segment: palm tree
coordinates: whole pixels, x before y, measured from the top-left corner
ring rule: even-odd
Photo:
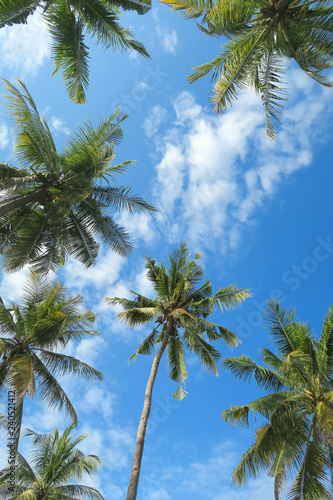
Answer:
[[[219,326],[205,319],[213,312],[215,304],[222,310],[237,306],[250,295],[248,290],[239,289],[232,285],[225,288],[220,288],[216,294],[212,295],[212,284],[208,279],[201,287],[197,286],[203,275],[203,270],[195,261],[200,258],[200,254],[196,254],[193,262],[188,260],[190,254],[185,243],[182,243],[179,249],[173,251],[169,257],[170,270],[166,269],[163,263],[159,266],[149,256],[146,260],[147,275],[157,295],[153,300],[132,292],[136,297],[132,300],[117,297],[105,300],[112,305],[120,304],[125,310],[118,315],[119,319],[126,322],[131,326],[141,325],[154,321],[158,324],[139,347],[131,359],[135,360],[138,354],[150,355],[156,344],[161,344],[154,358],[146,389],[143,410],[139,425],[132,468],[126,500],[136,500],[146,429],[151,407],[152,392],[158,369],[163,353],[167,348],[170,379],[176,381],[179,385],[173,397],[181,400],[186,394],[184,387],[184,382],[187,376],[184,347],[198,356],[205,367],[218,375],[216,364],[221,354],[209,343],[204,339],[205,333],[209,341],[223,339],[227,344],[232,346],[237,345],[237,338],[234,333],[223,326]]]
[[[73,441],[70,434],[75,424],[71,424],[61,435],[56,428],[51,434],[38,434],[28,429],[26,436],[32,436],[33,453],[30,463],[19,453],[17,459],[17,463],[15,471],[15,485],[8,487],[8,481],[10,477],[10,469],[8,468],[0,472],[1,479],[0,484],[0,497],[5,500],[23,499],[40,500],[69,499],[78,500],[103,500],[102,495],[94,488],[79,484],[73,484],[73,480],[81,480],[83,473],[92,474],[96,472],[101,464],[99,457],[95,455],[84,455],[76,446],[88,435],[82,435]]]
[[[127,233],[108,213],[107,209],[135,211],[151,211],[155,209],[146,203],[143,198],[132,194],[129,185],[111,186],[108,179],[113,179],[115,174],[124,173],[132,162],[128,161],[118,165],[109,166],[114,157],[114,147],[123,138],[120,124],[125,117],[119,115],[118,110],[108,118],[103,119],[97,127],[93,127],[89,122],[82,125],[69,139],[63,153],[58,153],[49,129],[44,119],[40,117],[35,104],[24,84],[19,80],[20,90],[5,80],[9,94],[5,96],[9,110],[14,119],[17,133],[16,154],[22,165],[20,169],[5,163],[0,163],[0,237],[0,252],[4,257],[4,266],[7,271],[11,272],[21,268],[26,264],[32,264],[35,271],[46,273],[50,270],[56,271],[58,267],[65,264],[67,256],[72,256],[87,266],[93,265],[98,255],[99,245],[96,237],[112,249],[122,255],[126,255],[131,249]]]
[[[223,412],[224,419],[231,424],[249,426],[248,418],[250,411],[263,417],[263,425],[257,429],[255,442],[244,454],[232,477],[233,481],[238,485],[243,485],[249,477],[255,477],[266,469],[275,479],[274,491],[276,500],[281,498],[290,478],[295,476],[287,494],[288,500],[332,500],[333,486],[333,307],[331,307],[324,321],[321,337],[318,341],[312,335],[310,325],[294,321],[294,312],[281,308],[278,301],[273,300],[268,303],[265,316],[270,325],[271,333],[277,349],[277,354],[265,347],[262,352],[266,367],[259,366],[250,357],[226,358],[222,364],[241,380],[249,380],[253,375],[259,387],[270,393],[246,405],[237,406]]]
[[[145,14],[151,7],[151,0],[54,0],[8,0],[0,2],[0,28],[17,24],[27,23],[29,16],[35,13],[37,8],[48,26],[52,42],[52,51],[55,68],[53,75],[57,73],[60,69],[63,73],[63,77],[68,94],[74,102],[83,103],[86,99],[85,91],[89,83],[89,53],[88,48],[85,44],[85,35],[95,38],[97,44],[101,44],[106,48],[135,51],[145,57],[150,57],[144,46],[134,39],[130,31],[120,26],[119,21],[121,14],[121,9],[135,11],[139,14]]]
[[[280,121],[283,104],[286,100],[286,90],[283,86],[282,80],[285,59],[293,59],[303,71],[320,84],[328,86],[333,85],[325,77],[323,72],[332,66],[333,48],[333,22],[332,18],[333,8],[330,0],[219,0],[215,3],[211,0],[160,0],[171,6],[173,10],[181,11],[186,19],[202,17],[202,23],[197,25],[203,32],[211,36],[223,36],[230,40],[224,46],[222,52],[209,62],[194,68],[195,72],[187,78],[191,84],[212,71],[212,80],[215,84],[211,99],[216,113],[223,113],[237,96],[237,89],[253,87],[260,96],[266,112],[266,129],[270,138],[276,137],[272,119]]]
[[[64,406],[76,426],[77,420],[76,413],[72,404],[57,380],[57,376],[68,374],[81,376],[86,380],[102,380],[102,374],[90,366],[71,356],[57,352],[58,348],[64,348],[70,340],[80,339],[87,335],[95,335],[99,333],[90,329],[95,321],[95,315],[89,310],[81,310],[83,299],[79,294],[68,294],[66,289],[58,283],[49,283],[43,278],[32,273],[24,289],[24,293],[21,299],[21,305],[14,303],[6,307],[0,297],[0,394],[8,390],[15,391],[15,429],[10,429],[15,432],[16,450],[18,445],[22,419],[24,397],[28,396],[33,397],[37,394],[41,400],[46,402],[51,409],[57,408],[61,410]]]

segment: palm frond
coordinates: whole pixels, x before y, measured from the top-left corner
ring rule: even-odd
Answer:
[[[284,382],[283,377],[273,371],[258,365],[248,356],[243,355],[238,358],[233,357],[225,358],[222,363],[222,367],[229,369],[233,375],[240,380],[249,381],[253,375],[258,385],[266,390],[281,390],[284,386]]]
[[[97,380],[103,380],[103,376],[100,372],[83,362],[73,357],[66,355],[54,352],[48,351],[44,349],[40,352],[39,357],[44,364],[54,375],[58,375],[63,376],[66,374],[78,375],[85,379],[90,381]]]
[[[303,461],[299,469],[294,482],[289,491],[287,496],[288,500],[296,500],[304,498],[310,498],[308,494],[311,492],[311,498],[314,500],[329,500],[331,497],[331,486],[328,474],[326,470],[328,465],[326,457],[318,443],[314,441],[310,441],[307,445]]]
[[[15,147],[15,151],[23,166],[26,166],[29,170],[33,172],[34,168],[41,169],[46,169],[49,173],[58,171],[59,167],[59,161],[55,145],[49,129],[44,119],[40,116],[35,103],[23,82],[17,78],[18,88],[14,87],[9,81],[3,80],[8,93],[4,96],[6,105],[15,122],[17,133],[17,142]]]
[[[139,354],[146,355],[150,355],[152,352],[156,343],[156,340],[158,335],[157,328],[155,328],[146,338],[140,345],[136,351],[129,359],[129,361],[131,360],[136,361],[137,355]]]
[[[188,1],[180,0],[162,0],[162,4],[163,3],[171,7],[171,10],[177,11],[186,19],[195,19],[206,15],[210,13],[214,6],[213,0],[186,0]]]
[[[280,353],[285,356],[298,348],[296,341],[297,333],[294,329],[293,320],[295,311],[289,311],[280,307],[279,301],[274,300],[270,300],[267,305],[264,318],[268,324],[271,332],[271,334],[274,339]]]
[[[181,340],[178,335],[174,335],[169,338],[168,343],[168,364],[170,372],[169,373],[169,378],[174,381],[178,382],[179,386],[173,397],[179,400],[181,400],[185,397],[186,393],[184,390],[184,382],[188,376],[187,372],[185,360],[185,355],[182,341]]]
[[[36,383],[38,396],[41,400],[46,402],[51,409],[58,408],[60,412],[64,405],[67,412],[70,416],[75,424],[77,424],[77,416],[74,408],[64,391],[56,380],[41,360],[36,354],[32,354],[33,365],[36,376]]]
[[[233,285],[228,285],[230,286],[224,288],[220,288],[214,296],[214,301],[220,309],[221,311],[226,310],[233,309],[231,308],[239,307],[242,302],[247,298],[252,296],[248,289],[240,289]]]
[[[114,50],[123,50],[128,49],[137,51],[144,57],[150,57],[144,46],[139,42],[134,39],[133,35],[129,30],[122,27],[119,23],[119,11],[118,7],[112,8],[109,2],[101,2],[97,0],[91,0],[84,2],[84,9],[80,10],[81,18],[86,26],[87,33],[94,36],[97,42],[103,44],[106,48],[110,47]],[[145,6],[142,4],[133,4],[131,4],[142,11]],[[127,7],[130,8],[130,3],[127,3]]]
[[[214,347],[204,340],[201,336],[196,333],[195,329],[186,329],[184,333],[184,340],[186,344],[190,351],[198,355],[204,367],[211,370],[218,377],[218,371],[216,365],[216,363],[219,359],[221,355]]]

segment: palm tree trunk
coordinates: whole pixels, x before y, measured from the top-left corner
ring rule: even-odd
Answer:
[[[168,341],[171,329],[172,329],[172,319],[168,319],[164,336],[161,346],[157,353],[156,353],[148,380],[145,393],[144,404],[139,424],[132,467],[129,483],[126,500],[136,500],[139,479],[144,446],[146,429],[151,408],[152,392],[157,373],[162,356],[167,346]]]
[[[44,187],[37,190],[31,192],[25,195],[19,196],[13,198],[8,201],[4,200],[3,202],[0,202],[0,217],[2,217],[14,210],[30,203],[36,201],[43,199],[43,194],[46,194],[46,190]]]

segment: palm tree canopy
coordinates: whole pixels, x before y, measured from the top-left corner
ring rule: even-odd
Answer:
[[[255,443],[243,455],[240,463],[233,473],[233,480],[239,485],[243,485],[249,477],[255,477],[265,470],[275,478],[275,499],[280,500],[285,489],[289,487],[287,494],[289,500],[327,500],[332,498],[333,466],[333,307],[331,307],[324,321],[321,337],[317,340],[313,337],[310,326],[294,321],[294,312],[281,308],[278,301],[273,300],[268,303],[266,315],[277,350],[277,354],[265,347],[262,352],[266,366],[262,367],[246,356],[225,358],[222,364],[241,380],[250,380],[253,375],[259,387],[270,393],[246,405],[237,406],[223,412],[224,419],[232,424],[249,426],[249,412],[262,416],[265,423],[257,429]],[[293,476],[293,483],[289,484]]]
[[[26,436],[33,436],[32,442],[33,452],[29,463],[20,453],[18,454],[15,474],[17,483],[12,488],[8,488],[9,469],[0,470],[0,497],[5,500],[13,499],[28,500],[71,500],[103,500],[102,495],[94,488],[78,484],[72,484],[76,480],[81,480],[83,473],[90,475],[98,471],[102,461],[95,455],[85,455],[76,447],[88,435],[82,435],[75,440],[69,435],[75,425],[71,424],[61,435],[57,429],[49,434],[38,434],[30,430],[26,431]]]
[[[198,26],[203,32],[211,36],[222,36],[230,40],[224,46],[222,52],[211,61],[194,68],[195,72],[187,78],[191,84],[212,71],[212,80],[215,84],[211,98],[215,112],[222,114],[237,96],[238,89],[253,87],[260,96],[266,112],[266,130],[271,139],[276,136],[272,120],[280,121],[282,109],[286,100],[286,90],[281,79],[285,70],[284,59],[293,59],[306,74],[323,85],[332,86],[323,73],[332,66],[333,48],[333,8],[331,0],[216,0],[215,4],[212,0],[160,0],[174,9],[180,11],[186,19],[203,18]]]
[[[95,320],[95,315],[89,310],[81,310],[83,299],[79,294],[68,294],[66,289],[58,283],[48,283],[44,278],[31,274],[24,290],[20,305],[14,303],[6,307],[0,298],[0,393],[8,389],[14,390],[17,410],[17,430],[19,430],[22,416],[22,410],[23,398],[27,395],[34,396],[35,394],[52,409],[57,408],[61,410],[63,406],[76,424],[77,420],[76,413],[69,399],[56,378],[67,374],[78,375],[89,381],[101,380],[103,376],[100,372],[83,362],[71,356],[57,352],[57,349],[65,347],[70,340],[80,339],[88,335],[98,335],[97,331],[91,330]]]
[[[208,342],[223,339],[227,344],[232,346],[237,345],[237,338],[235,334],[226,328],[215,324],[206,319],[213,311],[215,306],[219,307],[221,311],[238,306],[246,298],[250,296],[249,290],[240,289],[232,285],[220,289],[213,296],[211,283],[208,279],[202,286],[198,286],[203,277],[203,269],[197,262],[201,255],[196,253],[194,261],[189,261],[190,252],[184,242],[179,249],[173,251],[169,257],[169,269],[149,257],[146,264],[147,276],[157,294],[153,300],[131,291],[135,297],[131,300],[124,298],[107,298],[106,302],[112,305],[120,304],[125,310],[118,314],[118,318],[132,326],[155,322],[156,326],[138,348],[134,355],[130,359],[135,360],[138,354],[150,355],[156,344],[162,342],[165,334],[167,321],[171,321],[172,326],[167,346],[170,379],[178,382],[179,386],[174,396],[181,400],[186,394],[184,387],[184,382],[187,376],[184,347],[199,356],[203,365],[217,375],[216,363],[220,357],[220,353]]]
[[[135,11],[139,14],[145,14],[151,7],[151,0],[36,0],[0,0],[0,28],[17,24],[27,23],[29,16],[35,13],[38,8],[47,25],[52,39],[52,51],[55,68],[54,74],[61,70],[67,91],[73,102],[82,103],[86,100],[85,90],[89,83],[89,53],[88,48],[85,44],[85,35],[94,38],[97,44],[101,44],[106,48],[135,51],[145,57],[150,57],[144,46],[135,40],[131,32],[120,25],[121,9]]]
[[[24,84],[19,80],[19,90],[5,80],[9,93],[5,96],[8,108],[14,120],[17,139],[14,151],[23,168],[17,168],[6,163],[0,163],[0,252],[4,258],[4,268],[10,273],[30,263],[35,271],[45,273],[65,264],[68,256],[72,256],[88,267],[94,263],[98,254],[100,240],[120,255],[126,255],[131,249],[127,232],[109,214],[109,209],[132,212],[156,210],[139,196],[133,194],[129,185],[110,185],[109,179],[114,180],[114,175],[124,173],[133,162],[128,161],[118,165],[109,165],[115,155],[115,145],[121,141],[123,133],[120,124],[126,116],[119,116],[119,109],[109,117],[102,119],[98,126],[94,128],[89,121],[80,126],[77,132],[71,135],[63,152],[58,153],[47,123],[39,114],[36,106]]]

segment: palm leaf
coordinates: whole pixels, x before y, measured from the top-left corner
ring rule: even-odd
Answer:
[[[179,383],[179,386],[173,397],[179,400],[181,400],[185,397],[186,393],[183,386],[188,374],[187,373],[186,365],[185,360],[185,355],[182,340],[176,335],[174,335],[169,338],[168,343],[168,363],[170,371],[169,376],[170,379]]]
[[[231,371],[234,376],[240,380],[249,381],[253,375],[259,387],[269,390],[281,390],[284,386],[284,382],[283,377],[273,371],[258,365],[248,356],[243,355],[238,358],[233,357],[225,358],[222,363],[223,367]]]
[[[131,360],[136,361],[137,356],[138,354],[149,355],[151,354],[153,350],[156,343],[157,333],[158,335],[157,329],[156,327],[140,345],[133,355],[129,358],[129,362]]]

